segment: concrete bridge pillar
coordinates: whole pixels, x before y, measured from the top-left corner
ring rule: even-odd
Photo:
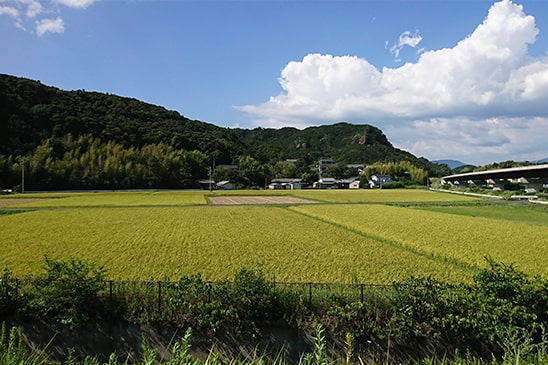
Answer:
[[[543,187],[546,184],[548,184],[548,178],[529,178],[525,183],[526,189],[533,189],[537,192],[541,192],[544,190]]]

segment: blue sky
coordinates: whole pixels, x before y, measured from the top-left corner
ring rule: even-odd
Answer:
[[[178,111],[184,116],[225,127],[241,128],[324,125],[342,121],[379,126],[396,147],[429,159],[457,159],[478,165],[507,160],[534,160],[548,157],[548,7],[546,1],[424,0],[218,0],[0,0],[0,73],[30,78],[66,90],[84,89],[132,97]]]

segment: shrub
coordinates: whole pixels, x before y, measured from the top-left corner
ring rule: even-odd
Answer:
[[[195,275],[188,277],[182,277],[178,282],[170,283],[168,287],[169,293],[169,307],[172,312],[172,318],[180,325],[185,325],[194,328],[211,330],[215,332],[221,327],[224,322],[230,321],[229,318],[234,317],[230,312],[231,311],[220,303],[224,295],[219,291],[214,295],[212,284],[203,280],[200,275]],[[224,283],[219,285],[224,288]]]
[[[276,296],[271,284],[268,283],[263,272],[250,270],[244,268],[235,275],[231,290],[231,299],[232,305],[236,311],[240,320],[252,323],[266,322],[267,323],[272,320],[277,319],[279,315],[279,307],[277,304]]]
[[[474,278],[477,292],[476,296],[479,303],[477,317],[482,320],[481,328],[490,339],[499,339],[507,335],[508,328],[513,327],[521,328],[532,333],[537,340],[540,335],[541,325],[548,323],[548,280],[544,280],[538,277],[531,278],[516,269],[511,265],[500,264],[488,259],[489,268],[480,271]]]
[[[33,281],[27,294],[27,305],[24,311],[26,315],[52,318],[63,324],[78,325],[86,321],[96,314],[101,305],[97,296],[98,292],[104,288],[104,270],[92,264],[83,262],[79,260],[57,261],[45,257],[45,272]]]
[[[7,315],[13,313],[15,310],[17,305],[18,289],[18,283],[17,279],[12,276],[12,272],[6,269],[5,268],[1,277],[0,275],[0,315]]]
[[[383,183],[381,188],[384,189],[400,189],[405,188],[405,183],[401,181],[394,181],[387,183]]]
[[[328,312],[329,327],[333,330],[334,334],[341,337],[346,336],[351,338],[353,342],[353,348],[357,351],[364,351],[368,349],[372,343],[378,343],[378,340],[386,340],[391,334],[393,318],[395,314],[392,306],[388,299],[379,297],[367,296],[364,301],[353,301],[343,304],[334,303]]]
[[[396,291],[393,300],[396,325],[399,331],[405,336],[412,335],[412,336],[437,338],[448,337],[456,340],[465,341],[467,337],[474,336],[475,325],[474,321],[473,308],[468,300],[472,287],[462,284],[452,284],[430,278],[410,278],[402,282],[393,284]]]
[[[490,267],[482,270],[475,276],[473,285],[451,284],[428,278],[411,278],[393,285],[396,290],[393,300],[397,332],[404,338],[423,338],[432,341],[450,341],[450,346],[480,353],[504,354],[508,351],[501,345],[508,336],[510,330],[527,333],[533,345],[543,342],[543,327],[548,321],[548,281],[536,277],[531,279],[525,274],[516,270],[512,265],[501,264],[488,260]]]
[[[259,328],[281,317],[281,306],[272,285],[266,281],[264,274],[260,271],[249,270],[245,268],[236,273],[233,281],[222,281],[211,283],[203,281],[200,275],[188,277],[182,277],[178,282],[169,284],[169,306],[172,314],[170,318],[176,318],[177,324],[216,331],[222,328],[234,330],[236,334],[257,335]]]
[[[224,325],[232,328],[236,334],[254,337],[260,333],[260,328],[266,326],[281,317],[280,311],[281,307],[278,302],[275,290],[270,283],[268,283],[262,271],[256,271],[244,268],[235,274],[233,282],[226,281],[216,284],[213,288],[213,296],[218,300],[219,310],[223,310],[223,315],[227,317]]]

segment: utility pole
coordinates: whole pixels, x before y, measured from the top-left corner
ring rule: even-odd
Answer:
[[[209,190],[211,193],[212,189],[212,179],[211,181],[212,175],[212,168],[210,165],[208,174],[209,180]]]
[[[209,174],[208,172],[209,180],[209,190],[211,193],[212,189],[212,175],[215,169],[215,158],[214,156],[212,160],[212,164],[209,168]]]
[[[319,180],[323,179],[322,178],[322,162],[320,158],[318,166],[319,177]]]
[[[21,192],[24,193],[25,191],[25,163],[24,159],[20,160],[22,161],[21,184]]]

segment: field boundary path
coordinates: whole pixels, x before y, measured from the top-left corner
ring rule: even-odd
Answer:
[[[44,201],[44,199],[32,199],[12,198],[2,198],[4,199],[0,199],[0,208],[8,208],[25,204]]]
[[[279,205],[302,204],[319,204],[320,202],[312,200],[288,196],[218,196],[214,197],[207,197],[212,205]]]

